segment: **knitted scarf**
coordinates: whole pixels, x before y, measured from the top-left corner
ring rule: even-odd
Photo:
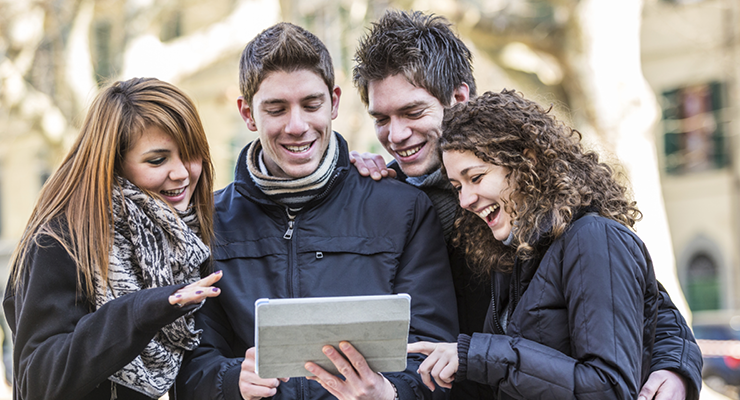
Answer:
[[[200,265],[209,258],[210,251],[197,235],[199,227],[194,209],[177,214],[165,203],[146,194],[127,180],[117,177],[119,187],[114,188],[112,196],[114,215],[114,240],[110,255],[107,286],[98,272],[95,277],[95,296],[97,310],[109,301],[143,289],[195,282],[200,278]],[[193,310],[160,330],[138,357],[108,378],[113,382],[125,386],[154,398],[159,398],[167,392],[174,382],[183,358],[184,351],[196,348],[199,343],[201,331],[194,328]]]
[[[249,147],[247,157],[247,168],[252,179],[260,190],[276,203],[288,206],[292,213],[299,211],[305,204],[322,193],[329,182],[336,168],[339,157],[339,148],[336,133],[331,132],[329,144],[316,171],[304,177],[295,179],[275,177],[269,174],[263,160],[262,147],[260,141],[256,139]]]
[[[407,177],[406,182],[416,187],[425,192],[432,202],[442,225],[446,243],[450,243],[451,235],[453,230],[455,218],[458,206],[458,200],[452,186],[447,178],[442,173],[441,169],[438,169],[430,174],[418,177]]]

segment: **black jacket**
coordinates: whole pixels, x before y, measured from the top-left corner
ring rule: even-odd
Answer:
[[[569,229],[550,245],[540,250],[541,258],[516,263],[511,274],[495,273],[493,283],[494,295],[485,327],[487,334],[461,335],[459,342],[460,368],[457,376],[492,385],[499,399],[522,399],[545,398],[572,399],[635,399],[650,371],[659,297],[651,259],[644,244],[632,231],[617,222],[592,214],[588,214],[573,222]],[[501,324],[505,313],[508,325]]]
[[[346,142],[340,138],[340,158],[327,195],[312,201],[299,212],[292,226],[292,237],[285,239],[290,223],[285,207],[272,202],[253,183],[246,168],[246,147],[238,158],[234,182],[216,193],[215,225],[216,239],[213,252],[217,269],[224,270],[224,277],[218,284],[222,290],[219,297],[210,299],[196,315],[196,327],[205,329],[200,347],[186,356],[178,381],[179,395],[194,399],[241,399],[237,384],[242,360],[247,349],[254,346],[254,301],[259,298],[280,298],[407,293],[411,295],[411,323],[409,340],[453,341],[458,330],[455,302],[446,250],[440,225],[430,201],[421,191],[394,180],[378,182],[360,176],[349,162]],[[405,372],[385,374],[396,386],[402,399],[431,398],[416,371],[421,359],[418,355],[411,355]],[[286,383],[281,383],[275,399],[328,399],[334,398],[317,383],[303,378],[292,378]]]
[[[30,250],[30,257],[20,286],[15,290],[11,283],[7,284],[3,306],[6,318],[13,335],[13,385],[14,399],[21,400],[43,399],[106,400],[111,399],[112,387],[108,377],[122,368],[140,354],[161,328],[195,308],[195,305],[178,308],[169,304],[168,297],[183,285],[147,289],[112,300],[95,311],[93,301],[78,291],[76,264],[58,241],[43,234]],[[119,400],[149,399],[149,397],[120,385],[114,385]]]
[[[653,351],[651,372],[659,370],[670,370],[681,374],[687,384],[687,400],[698,400],[702,381],[701,374],[703,362],[700,350],[687,323],[674,304],[663,286],[658,282],[659,293],[658,308],[658,320]],[[448,242],[448,251],[450,255],[450,262],[456,294],[460,327],[460,333],[471,335],[476,332],[482,332],[486,315],[492,295],[492,287],[483,281],[484,279],[473,275],[466,263],[462,249],[454,248]],[[457,380],[452,389],[452,399],[468,400],[492,398],[491,386],[478,384],[470,380],[464,381]],[[396,162],[392,161],[388,166],[397,172],[397,179],[406,182],[408,178],[402,171]],[[449,195],[457,201],[455,192],[449,191]],[[426,192],[431,189],[421,188]],[[427,193],[432,197],[435,193]]]

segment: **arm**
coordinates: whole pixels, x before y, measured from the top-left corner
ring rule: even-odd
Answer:
[[[568,315],[569,340],[570,354],[565,354],[535,341],[519,337],[476,333],[471,338],[461,334],[459,351],[460,362],[458,379],[465,378],[489,384],[517,398],[539,398],[546,392],[549,397],[563,399],[636,399],[645,369],[643,349],[652,342],[652,324],[646,322],[655,319],[657,288],[651,266],[642,245],[625,232],[613,227],[591,223],[581,227],[565,240],[562,247],[552,247],[543,260],[533,283],[542,272],[546,281],[562,289],[562,300]],[[563,254],[560,273],[552,258]]]
[[[685,320],[671,300],[664,288],[659,284],[660,291],[658,317],[651,369],[652,373],[640,394],[644,395],[646,399],[651,399],[654,394],[658,394],[658,399],[675,400],[698,400],[701,387],[701,374],[703,362],[700,350],[690,329]],[[669,397],[660,397],[664,395]]]
[[[58,242],[47,237],[41,237],[41,246],[33,246],[23,282],[16,291],[8,286],[4,306],[14,337],[14,378],[21,398],[41,398],[48,399],[82,397],[136,357],[163,326],[192,310],[196,306],[174,307],[167,299],[179,287],[175,286],[144,290],[109,302],[93,313],[89,300],[77,291],[76,265]]]

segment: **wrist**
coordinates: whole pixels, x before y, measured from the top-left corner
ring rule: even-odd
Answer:
[[[399,398],[398,391],[395,385],[383,375],[381,374],[383,373],[378,372],[378,374],[382,376],[385,382],[390,386],[391,390],[386,392],[390,393],[390,395],[388,396],[383,396],[389,400],[399,400]]]

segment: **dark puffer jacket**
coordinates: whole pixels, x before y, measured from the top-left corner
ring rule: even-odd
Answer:
[[[253,183],[246,168],[246,150],[242,151],[237,163],[235,181],[216,194],[215,226],[216,240],[213,252],[217,269],[224,270],[224,277],[218,284],[222,290],[219,297],[210,299],[196,315],[196,327],[204,329],[200,347],[186,357],[178,379],[179,397],[188,399],[241,399],[238,384],[241,363],[247,349],[254,346],[254,301],[259,298],[278,298],[407,293],[411,295],[411,321],[409,340],[454,341],[458,329],[454,291],[441,227],[431,203],[425,193],[392,179],[379,182],[361,177],[350,163],[346,143],[340,138],[340,158],[327,195],[308,204],[299,212],[292,225],[292,235],[288,239],[289,220],[285,207],[272,202]],[[432,397],[416,372],[422,358],[418,355],[410,355],[405,372],[384,374],[397,387],[400,397],[406,400]],[[275,399],[330,399],[334,398],[316,382],[300,378],[293,378],[279,386]]]
[[[592,214],[587,214],[571,224],[569,230],[542,251],[543,258],[516,264],[511,274],[495,273],[493,283],[493,297],[484,333],[460,336],[458,345],[460,362],[457,379],[468,379],[491,385],[498,399],[525,399],[546,398],[569,399],[635,399],[650,370],[659,296],[651,259],[644,244],[632,231],[617,222]],[[503,329],[501,315],[505,308],[508,324]]]

